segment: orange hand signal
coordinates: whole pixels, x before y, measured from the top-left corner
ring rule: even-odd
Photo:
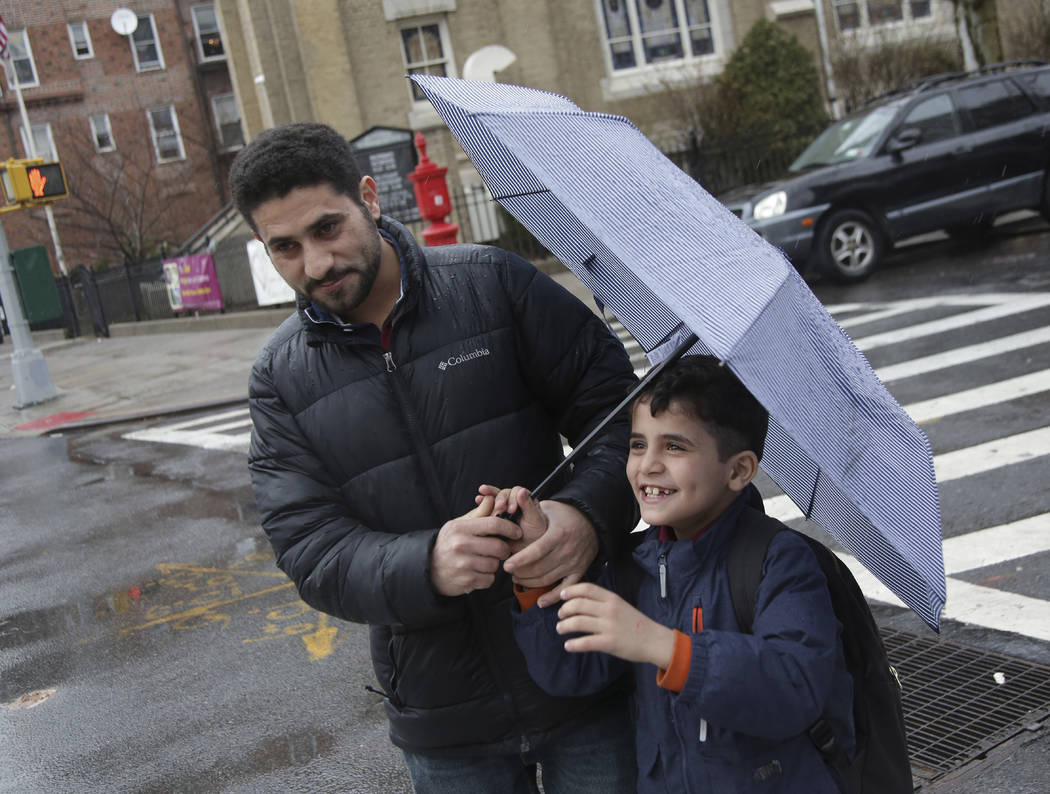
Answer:
[[[29,171],[29,178],[30,186],[33,196],[38,198],[44,196],[44,192],[47,179],[41,172],[39,168],[34,168]]]

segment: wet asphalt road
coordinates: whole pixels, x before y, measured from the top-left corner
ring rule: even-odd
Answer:
[[[373,684],[365,627],[335,621],[304,607],[279,571],[258,524],[242,456],[235,453],[125,441],[123,426],[42,438],[0,439],[0,705],[40,691],[48,698],[32,708],[0,708],[0,792],[397,792],[410,790],[398,752],[388,744],[381,700],[365,687]],[[943,292],[1050,292],[1050,230],[1036,220],[1003,230],[986,249],[966,250],[942,241],[899,252],[868,284],[847,288],[812,282],[818,297],[830,303],[898,300]],[[946,537],[1008,505],[1026,515],[1050,509],[1045,468],[1016,468],[1008,475],[993,475],[979,491],[961,482],[946,488]],[[1050,746],[1043,731],[1034,749],[943,791],[1020,793],[1045,791],[1040,757]],[[997,423],[1026,428],[1047,409],[1044,397],[969,423],[927,427],[935,445],[964,446],[949,434],[978,438]],[[957,623],[945,626],[945,637],[1036,661],[1050,660],[1046,643],[1009,633]],[[1050,593],[1045,555],[1023,573],[1008,567],[982,575],[1013,576],[1016,589],[1046,600]],[[909,613],[883,608],[879,619],[918,631]]]
[[[0,792],[241,792],[314,791],[393,792],[409,790],[399,754],[389,745],[380,698],[364,689],[372,680],[365,627],[332,621],[304,606],[278,569],[256,519],[243,464],[235,465],[228,454],[193,451],[172,461],[142,445],[125,445],[133,454],[117,462],[97,463],[95,446],[110,444],[105,434],[93,439],[48,438],[3,440],[0,469],[4,493],[0,523],[0,655],[0,704],[39,690],[55,690],[48,700],[32,708],[0,710]]]

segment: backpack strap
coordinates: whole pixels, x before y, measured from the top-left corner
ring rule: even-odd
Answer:
[[[752,521],[741,521],[734,532],[729,544],[727,560],[727,572],[733,609],[740,631],[748,634],[752,632],[757,591],[763,576],[765,559],[769,544],[777,533],[787,527],[779,522],[763,515]]]

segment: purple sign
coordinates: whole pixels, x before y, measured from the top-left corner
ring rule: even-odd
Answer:
[[[163,266],[168,286],[169,300],[174,311],[204,309],[219,310],[223,308],[222,299],[212,254],[197,254],[164,261]]]

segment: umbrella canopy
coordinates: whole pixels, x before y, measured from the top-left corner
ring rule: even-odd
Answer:
[[[583,111],[564,97],[521,87],[426,76],[413,76],[467,153],[496,199],[552,252],[614,313],[657,365],[693,332],[700,340],[694,350],[718,355],[771,413],[763,468],[809,519],[821,526],[936,631],[945,596],[939,501],[929,441],[883,386],[865,359],[785,258],[664,156],[625,117]]]

